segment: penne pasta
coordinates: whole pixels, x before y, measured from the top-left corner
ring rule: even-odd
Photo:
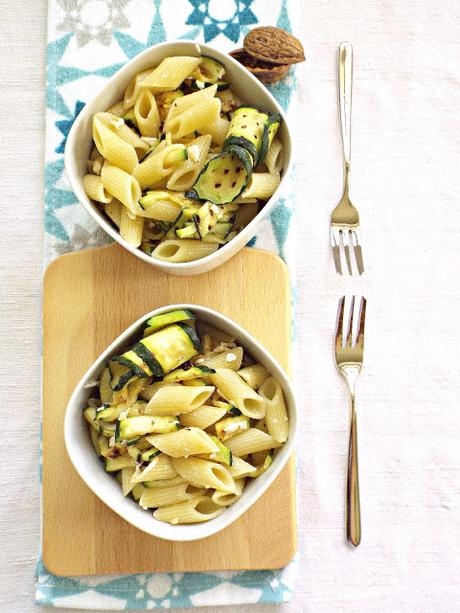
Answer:
[[[113,196],[106,191],[100,177],[100,176],[89,174],[83,177],[83,185],[85,192],[89,198],[98,202],[106,204],[112,202]]]
[[[223,145],[224,142],[227,135],[230,124],[229,120],[219,115],[212,122],[206,125],[205,129],[206,133],[212,137],[212,141],[219,146]]]
[[[248,186],[243,193],[243,198],[258,198],[266,200],[275,192],[280,183],[280,174],[278,173],[273,174],[267,173],[252,173],[252,175]]]
[[[289,430],[289,423],[287,411],[282,390],[280,385],[274,377],[268,377],[262,384],[259,389],[259,394],[267,400],[267,409],[265,419],[266,426],[269,434],[277,441],[281,443],[287,441]]]
[[[233,477],[235,479],[239,478],[240,479],[246,476],[250,475],[256,471],[256,468],[241,458],[233,454],[232,465],[228,469],[230,473]]]
[[[136,247],[140,245],[142,241],[144,218],[136,216],[133,218],[126,207],[122,207],[120,218],[120,223],[119,228],[120,234],[127,242]]]
[[[236,493],[231,493],[219,490],[215,490],[211,497],[212,501],[219,506],[227,507],[234,503],[241,495],[245,484],[245,478],[241,478],[234,481],[237,491]]]
[[[161,454],[153,459],[147,467],[142,470],[138,467],[130,480],[133,484],[156,480],[162,480],[174,478],[177,474],[177,472],[174,467],[170,458],[166,454]]]
[[[96,116],[93,121],[93,139],[98,150],[103,157],[109,162],[118,168],[128,173],[132,172],[138,164],[138,158],[135,150],[133,146],[125,141],[117,134],[110,129]]]
[[[204,432],[198,428],[189,427],[181,429],[175,432],[164,434],[150,436],[149,440],[153,446],[169,456],[175,458],[183,457],[188,458],[189,456],[210,453],[214,453],[219,451],[218,445]]]
[[[128,86],[124,94],[123,103],[123,107],[125,111],[126,111],[133,107],[141,91],[141,86],[143,82],[153,71],[153,69],[149,69],[137,74],[132,80]]]
[[[143,492],[139,501],[139,505],[144,509],[151,508],[156,508],[171,505],[190,500],[192,496],[187,491],[189,484],[185,482],[181,482],[181,483],[167,487],[157,488],[144,488]]]
[[[250,429],[234,436],[227,441],[226,440],[226,445],[236,456],[244,456],[248,454],[269,449],[274,449],[279,447],[282,445],[268,434],[256,428],[250,428]]]
[[[204,100],[212,98],[215,96],[217,89],[217,85],[213,85],[203,89],[178,98],[172,103],[165,121],[165,132],[169,131],[169,122],[175,117],[185,111],[197,105],[201,104]]]
[[[267,378],[270,374],[264,366],[260,364],[253,364],[242,369],[238,371],[238,375],[253,389],[257,389]],[[262,394],[259,392],[263,397],[267,397]]]
[[[190,412],[204,404],[216,389],[212,386],[188,387],[178,384],[176,385],[171,385],[160,388],[152,397],[149,401],[145,409],[145,413],[151,415],[177,415]]]
[[[141,189],[137,180],[131,175],[119,168],[106,162],[103,167],[101,173],[101,179],[105,190],[116,198],[130,210],[134,214],[141,210],[138,202],[141,196]]]
[[[155,519],[173,524],[187,524],[207,521],[216,517],[223,512],[224,507],[218,505],[208,496],[200,496],[183,503],[158,508],[153,515]]]
[[[204,366],[215,369],[228,369],[236,371],[240,369],[243,357],[243,347],[236,347],[227,351],[220,353],[201,359],[199,363]]]
[[[219,407],[207,405],[204,405],[186,414],[181,414],[179,419],[182,425],[186,427],[197,427],[204,430],[222,418],[226,413],[226,409]]]
[[[138,97],[134,106],[134,116],[139,130],[142,136],[153,137],[159,137],[160,121],[160,117],[155,98],[149,90],[143,90]]]
[[[219,116],[221,104],[219,100],[215,98],[202,99],[200,103],[190,108],[186,109],[168,122],[167,129],[170,134],[173,141],[177,141],[186,136],[192,134],[196,131],[201,131],[214,122],[216,122]]]
[[[181,56],[164,58],[157,68],[156,68],[140,82],[140,87],[149,89],[154,93],[176,90],[201,62],[201,57]]]
[[[233,478],[227,468],[218,463],[194,457],[185,458],[184,457],[172,459],[172,464],[177,473],[186,481],[197,487],[211,488],[233,493],[237,493],[237,489]]]
[[[172,144],[158,150],[158,148],[135,168],[133,172],[134,178],[138,180],[141,188],[152,187],[156,185],[163,179],[170,175],[174,170],[185,158],[185,146],[182,144]]]
[[[227,401],[235,406],[245,415],[251,418],[259,419],[265,416],[266,406],[266,400],[259,395],[244,381],[239,377],[237,373],[229,369],[216,369],[216,373],[209,376],[211,381],[216,386]]]
[[[265,159],[265,163],[270,174],[275,174],[281,172],[283,167],[283,150],[281,141],[275,136],[269,148]]]
[[[184,191],[191,188],[205,163],[207,154],[211,143],[211,135],[203,135],[191,141],[187,146],[188,158],[179,164],[168,179],[167,185],[168,189],[179,191]]]
[[[152,252],[152,256],[156,257],[162,260],[176,263],[192,261],[209,255],[217,250],[218,246],[217,244],[198,242],[200,241],[181,239],[171,239],[160,243]]]

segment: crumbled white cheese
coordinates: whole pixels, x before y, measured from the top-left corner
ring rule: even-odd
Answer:
[[[210,207],[211,212],[217,216],[218,218],[222,216],[222,214],[223,214],[221,210],[216,204],[212,204]]]
[[[228,353],[226,357],[226,361],[228,362],[232,362],[236,360],[237,359],[237,355],[233,353]]]
[[[234,423],[230,423],[224,428],[224,432],[227,434],[235,431],[239,429],[240,428],[240,424],[235,422]]]
[[[205,83],[204,82],[200,80],[196,80],[195,82],[196,86],[200,89],[204,89],[205,85]]]
[[[188,147],[187,148],[188,157],[191,161],[196,162],[199,160],[200,153],[200,149],[198,145],[194,144],[193,144]]]
[[[201,364],[205,362],[205,358],[199,358],[194,362],[197,364]]]
[[[116,127],[118,128],[122,126],[125,123],[123,118],[122,117],[118,117],[118,118],[112,120],[112,124]]]
[[[115,436],[111,436],[109,440],[109,447],[111,447],[115,446]]]
[[[121,421],[122,420],[127,418],[128,417],[128,413],[129,409],[126,410],[121,412],[118,419]]]
[[[171,519],[171,524],[174,524],[175,525],[179,523],[179,518],[175,517]]]

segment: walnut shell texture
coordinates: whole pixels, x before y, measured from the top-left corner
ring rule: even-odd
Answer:
[[[244,49],[250,55],[259,60],[273,64],[286,65],[298,63],[305,60],[305,56],[303,47],[300,41],[290,33],[282,29],[270,26],[263,26],[252,29],[247,35],[244,40]]]

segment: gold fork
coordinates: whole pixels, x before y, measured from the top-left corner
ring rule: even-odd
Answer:
[[[355,407],[355,384],[362,367],[364,348],[364,335],[366,304],[366,299],[361,297],[358,328],[355,339],[353,343],[353,316],[355,299],[353,295],[344,337],[343,332],[343,327],[345,304],[345,297],[340,298],[339,305],[335,343],[335,353],[337,369],[346,382],[350,396],[351,406],[351,413],[347,481],[347,539],[353,546],[358,546],[361,539],[361,526],[359,488],[357,435],[357,419]]]
[[[344,42],[339,45],[339,102],[344,164],[344,186],[342,198],[331,214],[331,241],[335,266],[337,273],[342,274],[342,269],[340,255],[340,247],[343,246],[349,274],[352,275],[351,249],[354,253],[356,266],[360,275],[364,272],[359,223],[359,214],[349,197],[349,181],[351,150],[351,116],[352,92],[353,49],[350,42]]]

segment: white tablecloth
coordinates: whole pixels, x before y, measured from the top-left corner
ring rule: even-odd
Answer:
[[[458,360],[460,293],[458,266],[460,246],[460,190],[457,172],[460,166],[460,4],[456,1],[406,0],[330,2],[308,0],[299,29],[309,60],[299,72],[302,119],[298,127],[298,192],[303,195],[298,208],[301,236],[298,253],[298,335],[302,421],[299,442],[299,537],[301,571],[293,600],[282,608],[265,607],[266,612],[452,613],[460,609],[460,425],[458,415],[460,368]],[[43,176],[45,0],[15,2],[0,2],[2,21],[0,32],[2,107],[0,127],[2,220],[0,271],[2,275],[2,402],[1,491],[0,606],[2,613],[33,612],[33,568],[39,541],[38,472],[41,289],[42,189]],[[346,465],[348,417],[345,389],[333,366],[331,347],[338,296],[351,290],[368,296],[365,367],[358,385],[363,542],[356,551],[344,543],[344,481]],[[351,196],[361,209],[366,275],[360,279],[338,278],[333,272],[328,240],[328,215],[341,190],[341,157],[336,100],[336,46],[342,40],[352,40],[355,52]],[[228,613],[260,610],[253,605],[228,609]]]

